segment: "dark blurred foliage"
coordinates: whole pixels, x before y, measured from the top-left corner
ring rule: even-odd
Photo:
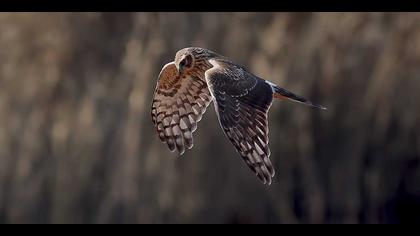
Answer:
[[[420,223],[420,13],[120,13],[0,13],[0,223]],[[195,148],[179,158],[169,152],[156,135],[149,115],[152,96],[158,74],[165,63],[172,61],[177,50],[190,46],[201,46],[225,55],[260,76],[328,107],[325,112],[290,102],[275,102],[270,113],[270,140],[273,160],[277,173],[271,187],[263,186],[254,174],[248,169],[220,129],[213,109],[209,109],[195,136]]]

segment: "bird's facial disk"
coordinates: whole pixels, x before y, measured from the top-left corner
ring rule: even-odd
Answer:
[[[178,69],[178,70],[181,75],[184,71],[193,67],[193,58],[191,54],[187,54],[183,56],[179,62]]]

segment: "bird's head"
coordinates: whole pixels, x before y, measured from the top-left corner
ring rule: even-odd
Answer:
[[[183,74],[184,72],[189,70],[193,68],[194,66],[195,61],[195,57],[193,51],[187,48],[179,51],[177,53],[175,57],[175,65],[178,70],[179,74]]]

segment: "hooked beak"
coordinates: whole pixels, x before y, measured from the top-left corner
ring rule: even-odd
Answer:
[[[179,75],[181,75],[184,71],[185,68],[183,66],[179,66],[177,67]]]

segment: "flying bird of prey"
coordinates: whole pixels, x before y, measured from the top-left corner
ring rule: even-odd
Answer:
[[[325,109],[324,107],[315,104],[304,98],[259,77],[249,72],[245,68],[218,54],[207,49],[195,47],[180,49],[176,54],[175,60],[165,65],[160,72],[152,103],[151,111],[152,119],[159,137],[162,142],[167,144],[171,152],[178,151],[180,155],[193,147],[193,133],[210,103],[214,101],[215,109],[220,124],[224,132],[248,166],[264,184],[270,185],[275,174],[275,171],[269,158],[270,154],[268,132],[269,134],[267,115],[274,99],[287,99],[318,108]]]

